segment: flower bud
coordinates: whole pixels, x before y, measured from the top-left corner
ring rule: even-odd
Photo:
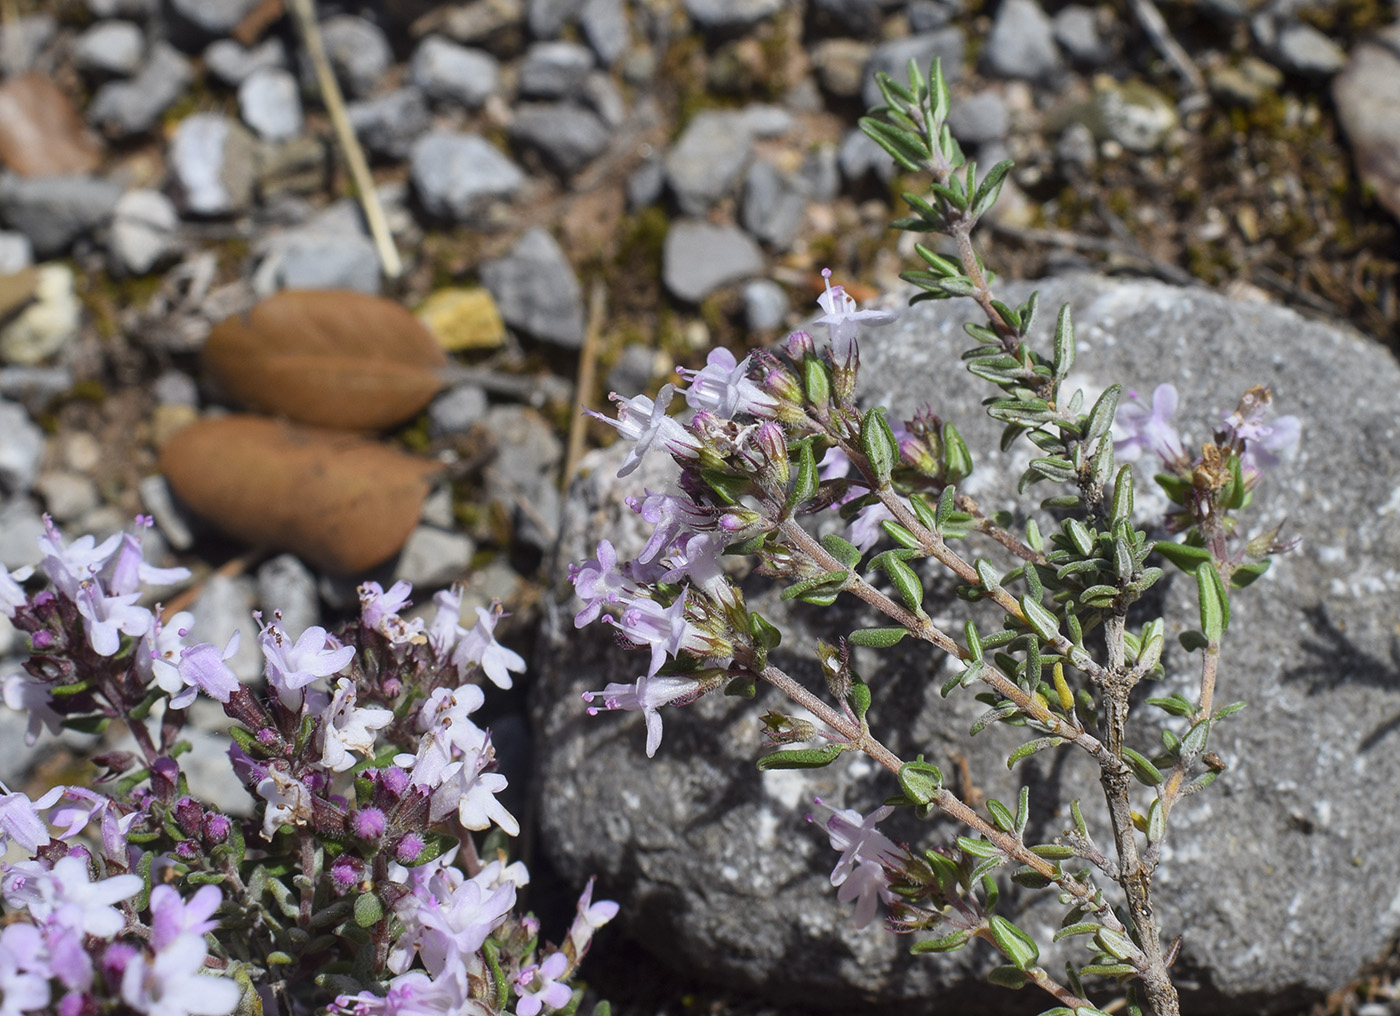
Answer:
[[[205,816],[204,820],[203,831],[206,838],[212,845],[224,842],[227,838],[231,830],[231,822],[226,816],[216,813],[210,813]]]
[[[818,640],[817,652],[829,690],[838,701],[844,702],[853,685],[853,681],[849,658],[849,646],[844,638],[839,638],[837,647]]]
[[[790,334],[785,345],[785,352],[795,362],[800,363],[809,357],[816,358],[816,349],[812,336],[804,330],[797,330]]]
[[[198,835],[203,825],[203,809],[195,800],[188,796],[183,796],[176,802],[174,810],[175,821],[182,831],[192,837]]]
[[[384,812],[377,808],[370,807],[361,810],[352,815],[351,824],[354,834],[362,839],[371,840],[376,839],[384,833],[387,826],[387,821]]]
[[[407,832],[399,841],[394,850],[395,859],[401,864],[410,865],[420,857],[427,846],[420,835],[413,832]]]
[[[785,490],[790,476],[790,465],[786,437],[782,427],[773,421],[768,421],[758,426],[751,438],[753,444],[760,452],[764,460],[761,465],[761,481],[771,489]]]

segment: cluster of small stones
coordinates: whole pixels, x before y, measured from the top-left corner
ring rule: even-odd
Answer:
[[[69,532],[112,533],[138,508],[158,518],[152,538],[185,552],[196,540],[158,475],[125,485],[100,434],[40,428],[84,383],[121,384],[121,372],[105,361],[97,323],[122,334],[150,381],[138,433],[152,446],[214,401],[198,382],[193,360],[213,323],[282,288],[343,288],[402,296],[413,307],[442,296],[441,273],[480,281],[509,332],[443,340],[488,347],[493,359],[442,395],[427,412],[431,437],[483,431],[497,450],[481,518],[506,518],[527,563],[547,556],[559,524],[563,442],[539,408],[569,404],[571,377],[518,378],[512,365],[564,362],[584,342],[587,307],[578,270],[610,248],[595,236],[659,211],[661,284],[699,350],[708,335],[696,309],[721,292],[749,331],[770,336],[802,320],[814,271],[830,260],[858,261],[858,237],[879,237],[891,212],[883,194],[893,175],[887,157],[854,127],[855,115],[878,98],[874,75],[941,58],[958,99],[951,130],[983,167],[1010,156],[1020,164],[998,213],[1011,225],[1036,221],[1019,187],[1080,179],[1100,161],[1148,157],[1181,141],[1174,82],[1135,22],[1113,6],[1006,0],[986,11],[966,0],[661,0],[473,0],[467,3],[322,4],[320,30],[356,136],[376,171],[378,197],[406,272],[388,281],[360,206],[339,182],[339,149],[291,16],[263,25],[259,0],[85,0],[62,19],[30,13],[4,25],[0,64],[9,83],[32,71],[58,82],[103,148],[88,171],[29,175],[13,156],[0,176],[0,284],[35,265],[30,304],[0,322],[0,563],[31,564],[45,511]],[[1205,0],[1199,13],[1219,23],[1220,50],[1193,54],[1221,108],[1259,103],[1289,79],[1323,89],[1340,73],[1336,96],[1362,164],[1396,186],[1400,124],[1372,110],[1400,78],[1400,46],[1381,39],[1350,54],[1304,19],[1334,0]],[[211,577],[196,607],[202,636],[218,641],[257,606],[280,607],[296,629],[347,603],[350,587],[283,555],[240,578]],[[525,578],[503,555],[473,573],[481,541],[457,531],[450,492],[440,491],[392,573],[428,590],[467,575],[482,597],[513,597]],[[643,391],[671,366],[646,344],[612,354],[607,387]],[[21,645],[0,617],[0,674]],[[242,674],[256,679],[255,639],[243,638]],[[886,282],[898,268],[893,256],[866,268]],[[37,123],[24,145],[43,145],[53,124]],[[451,314],[429,321],[451,333]]]

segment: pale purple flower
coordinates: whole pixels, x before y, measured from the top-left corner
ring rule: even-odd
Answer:
[[[737,363],[732,352],[723,347],[717,347],[708,354],[705,367],[695,371],[677,367],[677,373],[690,382],[690,387],[683,392],[691,409],[708,411],[725,419],[733,419],[736,415],[745,414],[757,417],[772,417],[776,411],[778,401],[748,377],[752,355]]]
[[[123,534],[114,534],[98,546],[93,535],[82,535],[65,548],[61,535],[50,517],[44,516],[45,533],[38,541],[43,556],[42,567],[58,591],[71,600],[76,600],[79,586],[96,575],[122,542]]]
[[[366,627],[379,631],[394,645],[418,644],[425,640],[423,619],[417,618],[406,622],[398,613],[410,606],[412,601],[408,599],[412,589],[411,583],[402,580],[393,584],[386,593],[378,582],[368,581],[358,587],[362,620]]]
[[[824,314],[813,323],[827,325],[833,360],[838,363],[848,362],[854,349],[854,343],[861,325],[881,326],[894,322],[897,318],[896,313],[880,310],[859,310],[856,301],[845,292],[841,285],[834,286],[830,285],[831,269],[822,269],[826,290],[817,300]]]
[[[52,708],[53,701],[48,685],[27,674],[16,674],[5,677],[3,684],[3,696],[6,707],[29,714],[25,738],[26,745],[32,745],[36,742],[42,728],[47,728],[51,734],[58,734],[62,729],[63,717]]]
[[[714,519],[687,498],[647,490],[645,499],[627,498],[626,503],[646,521],[654,526],[653,533],[637,558],[638,563],[644,564],[664,554],[675,540],[685,533],[714,529]]]
[[[619,618],[613,622],[627,639],[637,644],[650,647],[652,653],[648,676],[655,675],[668,655],[675,656],[683,649],[704,652],[710,645],[684,615],[688,590],[684,590],[671,606],[665,608],[653,600],[640,596],[628,601]]]
[[[520,998],[515,1009],[517,1016],[536,1016],[546,1005],[555,1009],[564,1008],[573,997],[569,986],[558,981],[568,971],[568,957],[562,952],[554,952],[539,965],[527,966],[521,970],[515,981],[515,989]]]
[[[218,926],[218,921],[210,919],[222,902],[222,892],[216,885],[203,885],[187,901],[170,885],[160,884],[152,888],[149,902],[152,947],[159,952],[181,935],[201,936]]]
[[[666,384],[659,390],[655,402],[646,396],[638,395],[628,399],[611,392],[609,398],[618,404],[618,416],[615,421],[589,409],[584,412],[617,429],[623,439],[633,444],[617,476],[626,477],[637,468],[646,452],[657,445],[674,455],[693,458],[698,454],[699,442],[680,423],[666,415],[666,410],[675,393],[674,385]]]
[[[435,978],[420,970],[413,970],[395,977],[389,984],[386,995],[381,997],[367,991],[351,996],[339,995],[331,1009],[347,1016],[493,1016],[493,1010],[480,1000],[470,998],[463,978],[448,973]]]
[[[577,903],[577,912],[569,931],[569,938],[574,948],[575,955],[581,957],[587,949],[593,935],[596,930],[615,918],[620,909],[619,904],[610,900],[591,901],[595,879],[590,877]]]
[[[135,533],[123,533],[117,554],[105,566],[102,573],[103,582],[114,595],[125,595],[138,592],[143,584],[153,586],[167,586],[186,580],[191,574],[187,568],[179,567],[165,569],[154,567],[145,561],[141,537]],[[137,516],[137,527],[144,529],[151,524],[149,517]]]
[[[188,708],[201,689],[212,698],[225,704],[241,684],[227,662],[235,656],[241,643],[241,631],[236,628],[222,652],[213,643],[201,643],[180,649],[178,662],[173,662],[165,652],[152,655],[152,671],[157,685],[171,694],[170,707],[177,709]],[[171,623],[177,633],[183,633],[185,622],[179,622],[182,616],[189,618],[188,614],[177,614]],[[158,638],[157,647],[162,644]]]
[[[478,623],[469,631],[462,635],[452,655],[452,661],[458,670],[459,676],[464,676],[470,666],[477,665],[498,688],[507,689],[513,687],[510,672],[520,673],[526,669],[525,661],[520,655],[496,642],[494,632],[496,624],[503,615],[499,603],[495,603],[492,609],[477,606]]]
[[[1129,391],[1127,400],[1118,410],[1116,424],[1122,436],[1115,440],[1115,453],[1127,461],[1135,461],[1145,451],[1155,454],[1169,467],[1176,468],[1188,462],[1179,434],[1170,421],[1178,408],[1179,396],[1174,386],[1168,383],[1159,385],[1154,390],[1150,410],[1140,399],[1136,391]]]
[[[576,628],[581,628],[597,619],[603,606],[610,603],[619,603],[637,594],[638,588],[623,572],[619,566],[616,551],[610,542],[605,539],[597,543],[596,556],[580,565],[569,565],[569,580],[574,586],[576,595],[585,602],[585,606],[575,615],[574,623]]]
[[[417,715],[416,726],[420,732],[435,730],[443,742],[451,748],[464,753],[484,751],[488,735],[468,717],[484,705],[484,693],[479,685],[467,684],[454,689],[436,688],[428,696]]]
[[[844,903],[856,901],[853,923],[856,928],[866,927],[876,916],[879,901],[883,898],[889,900],[894,897],[889,888],[889,878],[883,867],[878,863],[862,860],[847,880],[838,889],[838,900]]]
[[[486,830],[493,822],[512,837],[519,834],[518,822],[495,796],[507,787],[507,779],[501,774],[483,771],[493,758],[490,750],[467,755],[463,760],[451,762],[442,772],[440,782],[433,793],[430,811],[431,820],[436,821],[455,811],[465,829]]]
[[[516,886],[508,881],[494,887],[485,886],[479,875],[452,886],[444,871],[432,880],[434,896],[416,911],[416,918],[423,930],[419,946],[419,953],[425,966],[434,976],[446,971],[462,971],[471,956],[480,950],[486,939],[501,923],[515,906]]]
[[[92,883],[87,861],[71,854],[58,860],[49,871],[41,873],[31,871],[26,874],[30,882],[24,889],[36,897],[28,901],[29,912],[39,921],[50,921],[82,933],[104,938],[114,936],[126,926],[126,920],[114,905],[137,894],[143,887],[142,877],[130,874],[114,876]]]
[[[862,508],[848,524],[846,538],[863,553],[876,544],[884,533],[881,523],[888,520],[894,520],[894,516],[884,504],[877,502]]]
[[[133,957],[123,972],[121,983],[121,998],[133,1009],[148,1016],[223,1016],[236,1008],[242,996],[242,990],[231,977],[201,973],[209,952],[204,940],[196,935],[179,935],[156,952],[150,959],[142,952]]]
[[[7,839],[22,847],[31,856],[42,846],[51,842],[47,825],[38,813],[42,810],[49,808],[59,800],[65,788],[61,786],[51,788],[37,801],[32,801],[25,793],[9,790],[0,782],[0,788],[6,792],[0,798],[0,846]]]
[[[322,749],[321,764],[332,771],[341,772],[351,768],[357,763],[351,751],[357,751],[367,756],[373,756],[375,741],[375,731],[388,725],[394,718],[391,710],[380,707],[356,707],[357,693],[354,683],[347,678],[340,678],[319,732]]]
[[[312,814],[312,795],[305,785],[273,765],[266,768],[266,776],[256,785],[256,793],[267,802],[263,824],[262,837],[270,842],[282,824],[303,825],[310,821]]]
[[[153,620],[151,612],[137,603],[141,594],[136,592],[119,595],[107,595],[98,579],[90,579],[80,584],[73,598],[82,617],[89,641],[94,651],[103,656],[114,656],[120,647],[120,634],[138,637],[145,635],[150,628]]]
[[[49,982],[52,972],[46,958],[40,929],[28,923],[13,923],[0,930],[0,1016],[18,1016],[22,1013],[45,1009],[49,1005],[51,997]]]
[[[825,822],[832,848],[843,852],[831,876],[831,885],[840,887],[860,860],[881,864],[887,862],[893,863],[899,857],[899,850],[895,844],[877,830],[875,825],[893,813],[893,807],[883,806],[864,816],[853,809],[833,810]],[[817,800],[817,805],[825,807],[822,801]]]
[[[460,623],[461,598],[462,588],[455,584],[449,589],[441,590],[434,595],[435,612],[427,631],[428,643],[438,661],[445,663],[450,659],[459,639],[467,632]]]
[[[671,567],[660,577],[663,582],[673,583],[687,577],[694,585],[713,598],[725,603],[735,603],[734,590],[726,577],[721,557],[730,539],[726,534],[719,532],[683,534],[671,549],[667,562]]]
[[[1301,434],[1301,421],[1294,415],[1281,416],[1271,423],[1265,421],[1272,403],[1267,391],[1255,399],[1250,392],[1241,403],[1241,408],[1222,416],[1223,427],[1229,437],[1244,442],[1244,450],[1241,456],[1241,463],[1246,473],[1255,477],[1261,472],[1280,464],[1281,455],[1297,444]]]
[[[27,602],[27,595],[20,584],[29,578],[33,573],[33,569],[29,567],[20,568],[13,572],[8,571],[4,565],[0,563],[0,613],[10,618],[14,618],[16,609]]]
[[[294,710],[301,708],[303,699],[302,688],[319,678],[327,677],[344,669],[354,659],[354,646],[341,646],[321,626],[313,626],[306,629],[294,644],[287,635],[274,625],[268,625],[259,633],[259,642],[266,660],[265,673],[268,681],[276,690],[283,705]]]
[[[603,710],[640,710],[643,714],[647,732],[646,753],[649,758],[654,756],[662,737],[662,722],[659,712],[660,707],[693,697],[699,693],[701,685],[694,679],[681,677],[641,675],[634,684],[609,683],[601,692],[584,692],[582,697],[589,705],[586,711],[593,716],[601,710],[591,703],[601,697]]]

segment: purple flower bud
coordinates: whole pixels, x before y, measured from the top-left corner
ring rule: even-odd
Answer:
[[[258,743],[265,746],[270,746],[276,743],[279,739],[277,732],[271,728],[262,728],[257,732],[255,736]]]
[[[203,824],[203,810],[197,802],[187,795],[177,801],[175,805],[175,819],[180,828],[189,836],[197,836]]]
[[[800,362],[807,357],[816,355],[814,340],[810,334],[804,330],[799,330],[791,333],[787,340],[785,350],[788,356],[796,362]]]
[[[75,991],[65,994],[60,1000],[57,1007],[58,1016],[86,1016],[97,1011],[96,1001],[82,992]]]
[[[31,642],[34,650],[41,651],[48,649],[54,644],[54,638],[53,633],[45,629],[32,633]]]
[[[118,980],[132,958],[136,955],[138,950],[133,946],[124,942],[116,942],[107,946],[100,962],[102,970],[107,974]],[[62,1001],[59,1008],[62,1010]]]
[[[183,860],[193,860],[198,858],[200,854],[198,844],[192,840],[182,840],[176,844],[175,851],[176,856]]]
[[[353,858],[342,856],[331,866],[331,873],[332,881],[337,892],[343,894],[354,888],[360,880],[360,871]]]
[[[392,698],[397,697],[402,691],[402,682],[396,677],[387,677],[381,683],[381,689],[385,696]]]
[[[411,864],[421,856],[425,848],[425,844],[421,836],[410,831],[401,838],[395,849],[395,859],[400,863],[406,865]]]
[[[225,815],[214,813],[210,813],[204,817],[204,834],[210,843],[217,844],[226,840],[231,830],[231,822]]]
[[[383,811],[377,808],[370,807],[356,812],[351,819],[352,828],[356,836],[368,840],[376,839],[384,833],[387,826],[387,821]]]
[[[391,767],[379,771],[382,783],[386,791],[397,798],[402,795],[409,782],[409,775],[406,770],[396,767]]]

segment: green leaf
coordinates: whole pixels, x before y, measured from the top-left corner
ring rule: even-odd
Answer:
[[[1231,587],[1239,589],[1245,588],[1267,572],[1272,562],[1267,560],[1237,566],[1232,573],[1230,583]]]
[[[806,596],[815,592],[826,592],[825,587],[836,587],[831,591],[836,592],[842,587],[849,577],[849,572],[845,570],[838,570],[820,574],[798,582],[781,590],[780,599],[785,600]]]
[[[910,611],[917,613],[921,613],[924,590],[921,580],[909,565],[899,558],[892,556],[886,559],[885,570]]]
[[[804,388],[809,402],[818,407],[826,406],[830,401],[832,380],[829,369],[820,361],[813,357],[806,357],[803,362],[803,370]]]
[[[857,718],[863,720],[869,708],[871,701],[871,693],[868,685],[853,675],[853,682],[847,698],[850,705]]]
[[[966,853],[972,856],[985,859],[998,858],[1002,856],[1000,849],[994,844],[989,841],[960,836],[956,838],[956,845]]]
[[[993,968],[988,974],[988,981],[997,986],[1017,991],[1028,983],[1028,978],[1024,971],[1014,966],[1003,965]]]
[[[1138,948],[1125,933],[1102,926],[1095,934],[1095,943],[1105,952],[1117,959],[1126,961],[1131,960],[1140,955]]]
[[[794,749],[779,751],[758,759],[757,768],[761,771],[784,769],[806,769],[821,768],[833,762],[845,749],[845,745],[829,744],[818,748]]]
[[[1227,594],[1220,576],[1213,563],[1208,561],[1202,564],[1196,572],[1202,631],[1211,643],[1218,642],[1229,623],[1229,610]]]
[[[877,648],[885,648],[895,645],[909,633],[907,629],[901,626],[889,626],[862,629],[858,629],[850,633],[848,642],[855,645]]]
[[[1008,756],[1007,763],[1008,769],[1014,768],[1017,762],[1048,748],[1056,747],[1065,742],[1061,737],[1045,736],[1021,745]]]
[[[943,455],[944,479],[950,483],[960,483],[973,472],[974,465],[971,453],[956,427],[951,423],[946,423],[943,428]]]
[[[384,909],[382,903],[374,892],[366,892],[360,894],[356,899],[354,905],[354,918],[357,925],[363,928],[367,928],[377,923],[384,915]]]
[[[1031,846],[1030,850],[1036,855],[1049,860],[1062,860],[1077,856],[1075,850],[1067,845],[1051,843]]]
[[[729,504],[737,504],[744,495],[750,492],[753,485],[750,477],[718,469],[705,467],[701,469],[701,478],[722,501]]]
[[[961,948],[972,939],[972,931],[964,928],[941,937],[918,941],[910,949],[911,954],[916,955],[927,953],[943,953],[955,951]]]
[[[989,799],[986,803],[987,810],[991,815],[995,824],[1004,832],[1013,832],[1015,821],[1011,813],[999,800]]]
[[[1063,380],[1070,372],[1075,362],[1076,348],[1074,333],[1069,304],[1065,304],[1060,308],[1054,339],[1053,377],[1057,380]]]
[[[1131,465],[1125,465],[1120,468],[1116,477],[1114,486],[1110,519],[1110,526],[1116,524],[1121,521],[1131,523],[1134,507],[1134,493],[1132,469]]]
[[[978,680],[990,669],[990,665],[986,660],[979,658],[969,662],[968,666],[961,672],[948,679],[942,687],[941,693],[944,698],[956,687],[966,687]]]
[[[1015,165],[1011,160],[1003,160],[995,165],[983,179],[978,188],[973,202],[972,213],[973,217],[980,217],[996,202],[1007,174]]]
[[[1108,964],[1100,963],[1094,963],[1082,967],[1079,972],[1081,975],[1088,976],[1120,977],[1136,975],[1137,971],[1131,964],[1125,963]]]
[[[1185,650],[1190,652],[1200,649],[1205,649],[1210,645],[1209,641],[1201,632],[1193,630],[1189,630],[1181,633],[1178,637],[1178,640]]]
[[[1145,785],[1150,786],[1159,786],[1163,781],[1163,775],[1152,762],[1132,748],[1124,746],[1122,750],[1123,760],[1133,772],[1137,779]]]
[[[1039,457],[1031,460],[1028,470],[1056,482],[1070,482],[1076,478],[1076,470],[1072,463],[1062,458],[1056,457]]]
[[[904,548],[916,550],[921,547],[920,541],[904,526],[891,520],[882,520],[881,525],[882,530]]]
[[[930,154],[917,137],[894,126],[870,117],[861,117],[858,122],[863,132],[890,155],[903,169],[914,173],[926,171]]]
[[[1109,433],[1121,394],[1121,385],[1115,384],[1106,389],[1097,400],[1088,415],[1084,444],[1090,445]]]
[[[1147,819],[1147,839],[1149,844],[1160,843],[1165,837],[1165,812],[1161,805],[1160,799],[1155,799],[1150,803]]]
[[[1203,563],[1211,560],[1212,555],[1206,548],[1192,545],[1167,541],[1158,541],[1154,548],[1156,552],[1185,572],[1192,573]]]
[[[1146,704],[1159,708],[1174,716],[1185,717],[1194,714],[1195,708],[1189,701],[1179,694],[1170,695],[1172,696],[1148,698]]]
[[[846,568],[853,570],[861,559],[861,551],[855,546],[836,534],[828,534],[820,539],[821,545]]]
[[[750,632],[755,641],[765,650],[771,650],[778,647],[781,641],[781,631],[763,617],[758,612],[751,612],[749,616],[749,626]]]
[[[878,482],[883,484],[888,482],[894,463],[899,461],[898,445],[884,415],[886,409],[882,406],[876,406],[866,412],[862,422],[860,436],[862,449]]]
[[[789,512],[812,498],[817,492],[820,482],[817,465],[811,442],[802,443],[799,451],[798,466],[795,483],[786,501],[785,510]]]
[[[918,804],[925,805],[931,803],[942,788],[943,775],[936,765],[922,761],[921,755],[919,761],[906,762],[900,769],[898,778],[901,788],[909,799]]]
[[[1016,968],[1023,971],[1035,965],[1039,958],[1038,947],[1032,938],[1012,923],[999,915],[992,915],[988,920],[989,929],[1001,950]]]
[[[975,567],[981,586],[989,592],[994,591],[1000,588],[1002,577],[990,562],[985,559],[980,559],[975,562]]]
[[[1043,639],[1051,641],[1059,638],[1058,622],[1053,614],[1029,595],[1021,597],[1020,605],[1027,624]]]
[[[1068,937],[1085,934],[1096,934],[1102,925],[1091,922],[1082,922],[1063,927],[1056,931],[1052,937],[1052,942],[1058,942]]]

